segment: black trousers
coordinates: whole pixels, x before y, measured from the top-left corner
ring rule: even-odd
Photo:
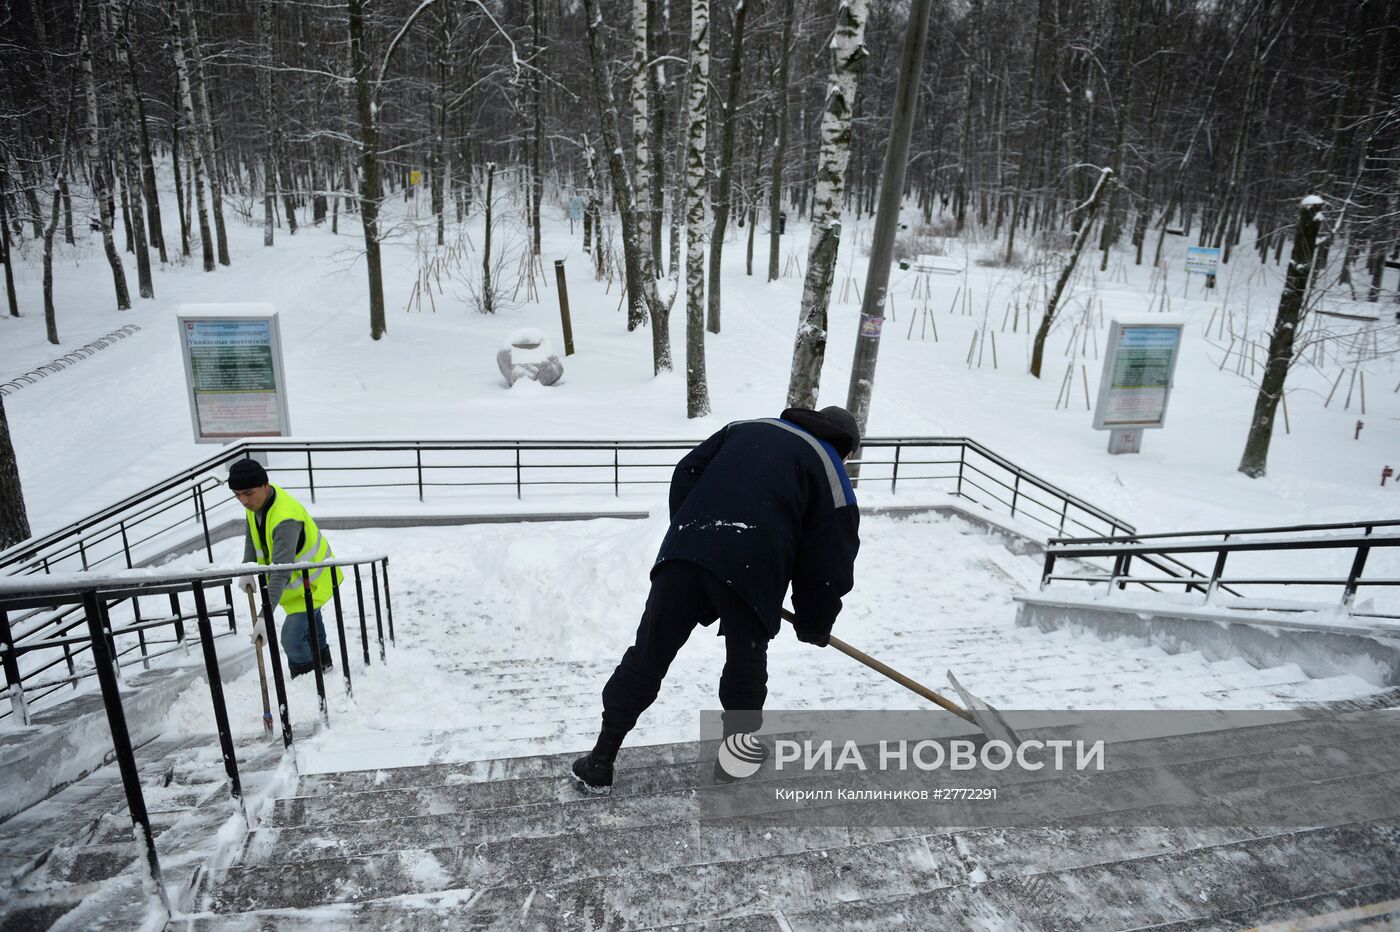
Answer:
[[[752,607],[721,579],[697,564],[679,560],[666,562],[655,570],[648,599],[633,645],[629,647],[602,692],[604,731],[621,737],[634,727],[640,715],[655,701],[669,666],[695,627],[719,620],[726,645],[726,660],[718,686],[725,733],[758,731],[762,721],[761,713],[766,697],[768,634]]]

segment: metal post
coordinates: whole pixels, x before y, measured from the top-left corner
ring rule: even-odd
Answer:
[[[194,580],[192,586],[197,618],[197,626],[206,668],[206,672],[225,769],[229,780],[231,795],[235,802],[242,806],[242,793],[235,752],[222,685],[217,654],[202,581]]]
[[[891,485],[891,492],[894,493],[896,489],[897,483],[898,470],[902,445],[897,443],[894,449],[894,454]]]
[[[415,448],[416,464],[418,495],[421,503],[424,499],[421,448]]]
[[[172,616],[174,620],[174,629],[177,640],[183,644],[185,640],[185,631],[183,622],[182,613],[177,593],[171,592],[169,596]]]
[[[382,616],[381,611],[377,568],[377,564],[371,563],[372,590],[378,635],[379,651],[382,664],[386,661],[386,654]]]
[[[83,602],[96,671],[106,711],[114,749],[126,796],[136,838],[143,846],[151,886],[168,920],[171,914],[134,754],[121,702],[120,692],[102,626],[102,615],[96,589],[83,592]]]
[[[1123,554],[1121,565],[1121,572],[1119,575],[1125,577],[1129,575],[1132,554]],[[1120,591],[1125,590],[1127,584],[1126,580],[1118,581],[1118,588]]]
[[[1223,549],[1218,552],[1207,587],[1205,594],[1204,602],[1209,603],[1212,596],[1215,592],[1217,588],[1225,566],[1228,555],[1228,551]]]
[[[128,569],[134,568],[128,538],[124,520],[119,525],[124,555]]]
[[[1049,584],[1056,559],[1055,554],[1047,548],[1045,555],[1043,570],[1040,585],[1041,591]]]
[[[366,614],[360,567],[357,563],[353,568],[354,572],[360,627],[364,663],[367,668],[371,663],[368,639]]]
[[[203,497],[203,489],[196,485],[195,490],[197,505],[197,509],[202,523],[203,535],[206,548],[207,557],[210,563],[214,562],[212,550],[212,542],[208,523],[207,512]]]
[[[515,449],[515,465],[517,493],[517,499],[520,500],[522,496],[521,459],[521,452],[518,444]]]
[[[109,647],[109,651],[112,661],[112,668],[114,676],[120,681],[121,677],[119,662],[119,655],[115,643],[115,637],[113,632],[107,605],[105,599],[99,599],[98,603],[100,620],[104,631],[104,637]]]
[[[316,498],[314,480],[314,470],[312,460],[312,453],[309,447],[306,452],[307,461],[308,483],[311,501],[314,505]]]
[[[311,649],[311,663],[318,696],[320,718],[324,726],[329,727],[328,708],[321,659],[321,648],[319,643],[318,628],[315,622],[311,580],[309,570],[303,569],[301,572],[308,643]]]
[[[1069,504],[1068,496],[1062,499],[1062,510],[1059,527],[1060,536],[1064,534],[1065,526],[1067,522],[1067,515]]]
[[[343,674],[345,682],[345,688],[347,697],[353,696],[351,677],[348,658],[348,650],[344,625],[341,596],[338,585],[334,585],[332,593],[336,624],[338,634]]]
[[[1342,601],[1342,605],[1349,608],[1355,596],[1359,580],[1364,568],[1370,549],[1370,545],[1366,544],[1358,547],[1345,587]]]
[[[961,487],[963,479],[966,447],[965,444],[959,444],[959,459],[957,481],[955,496],[962,497]]]
[[[227,580],[222,583],[228,614],[229,632],[236,632],[236,614],[232,608],[233,602],[233,595],[232,597],[233,586],[232,582]]]
[[[386,556],[383,561],[383,580],[385,607],[389,631],[389,639],[391,644],[396,646],[395,632],[392,611],[389,582],[388,557]]]
[[[1021,474],[1017,472],[1013,486],[1013,497],[1011,503],[1011,517],[1015,517],[1017,503],[1019,495],[1019,487],[1021,479]]]
[[[555,259],[554,264],[556,274],[565,352],[566,357],[575,352],[573,343],[569,304],[563,259]]]
[[[273,609],[265,578],[260,575],[258,581],[261,597],[266,645],[268,649],[283,732],[284,747],[290,747],[293,742],[285,682],[282,667],[279,642],[274,622]]]
[[[28,726],[30,721],[23,692],[22,681],[14,651],[14,641],[8,619],[8,612],[0,608],[0,649],[3,649],[3,669],[12,706],[16,719],[21,725]]]
[[[84,571],[86,571],[90,568],[87,560],[84,540],[80,538],[78,542],[78,547],[80,558]]]
[[[150,668],[147,645],[144,629],[140,628],[142,620],[139,605],[139,596],[132,595],[131,599],[133,607],[134,624],[137,628],[136,635],[137,633],[139,650],[142,657],[143,668],[148,671]]]
[[[614,445],[614,482],[615,498],[620,496],[620,475],[619,448]]]

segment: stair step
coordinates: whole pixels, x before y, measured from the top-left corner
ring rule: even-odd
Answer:
[[[509,856],[492,862],[478,857],[475,846],[404,851],[384,855],[311,861],[289,873],[284,867],[232,868],[212,894],[208,908],[215,912],[236,912],[259,908],[302,908],[451,889],[484,889],[471,905],[473,927],[480,926],[479,915],[501,920],[526,917],[531,924],[562,923],[567,912],[579,916],[599,910],[629,915],[628,924],[641,925],[683,921],[699,912],[718,916],[849,899],[872,887],[915,893],[965,879],[947,838],[914,838],[761,857],[683,865],[661,870],[634,870],[639,863],[664,865],[667,851],[685,852],[687,837],[670,826],[633,831],[633,845],[607,848],[580,844],[567,853],[592,869],[613,864],[630,868],[607,876],[554,882],[542,877],[540,851],[522,842],[518,859],[510,845],[501,845],[498,853]],[[545,844],[559,846],[558,838]]]
[[[1193,919],[1145,927],[1134,932],[1205,932],[1209,930],[1233,930],[1263,927],[1263,932],[1300,932],[1305,928],[1320,932],[1339,932],[1344,929],[1363,929],[1378,930],[1400,928],[1400,878],[1386,881],[1362,884],[1339,891],[1314,894],[1232,911],[1213,917]]]
[[[1361,884],[1385,884],[1400,874],[1400,826],[1381,823],[1360,823],[1303,831],[1135,859],[971,885],[954,886],[907,896],[873,898],[784,913],[792,930],[911,927],[926,928],[992,927],[1011,930],[1072,929],[1085,931],[1151,927],[1217,917],[1222,906],[1234,911],[1351,888]]]

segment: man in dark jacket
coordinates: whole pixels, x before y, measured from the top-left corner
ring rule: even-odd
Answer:
[[[757,731],[766,694],[768,642],[779,633],[783,600],[791,584],[797,638],[825,647],[845,594],[853,587],[853,567],[859,545],[857,507],[844,462],[860,444],[858,424],[847,410],[833,405],[820,411],[792,408],[774,418],[732,422],[687,454],[675,468],[670,488],[670,526],[651,573],[651,589],[636,637],[603,690],[602,729],[594,750],[573,763],[573,776],[590,792],[605,793],[611,790],[614,760],[625,737],[655,699],[672,660],[697,624],[706,626],[719,619],[727,654],[719,685],[725,734]]]

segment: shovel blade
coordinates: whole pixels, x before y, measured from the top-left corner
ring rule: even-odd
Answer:
[[[978,726],[989,739],[1004,741],[1013,750],[1019,747],[1020,739],[998,711],[963,687],[958,681],[951,671],[947,671],[947,678],[961,699],[965,708],[973,718]]]

